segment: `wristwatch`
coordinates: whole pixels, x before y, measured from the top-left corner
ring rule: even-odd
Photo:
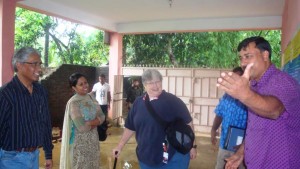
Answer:
[[[197,146],[198,145],[193,145],[192,149],[193,148],[195,148],[196,150]]]

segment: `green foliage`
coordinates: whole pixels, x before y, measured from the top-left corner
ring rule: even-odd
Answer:
[[[55,67],[61,64],[78,64],[90,66],[98,66],[103,64],[107,64],[109,55],[108,56],[109,48],[107,45],[103,44],[103,32],[98,30],[91,32],[89,36],[84,36],[80,34],[78,30],[79,24],[76,24],[53,17],[37,13],[21,8],[16,8],[15,31],[15,45],[16,49],[20,48],[24,46],[31,46],[39,49],[44,56],[44,62],[47,63],[49,62],[49,66]],[[60,25],[65,25],[66,29],[61,29]]]
[[[44,16],[34,12],[27,12],[27,10],[21,8],[17,8],[16,12],[15,25],[15,48],[18,49],[24,46],[33,46],[33,47],[41,49],[42,45],[36,40],[38,39],[44,35],[44,31],[43,28],[40,23],[43,19]]]
[[[238,43],[246,37],[255,36],[262,36],[269,40],[273,49],[272,61],[278,67],[280,67],[280,30],[262,30],[260,31],[245,31],[223,32],[205,32],[183,33],[156,34],[136,35],[125,35],[123,40],[125,56],[123,63],[129,65],[159,65],[170,66],[168,65],[179,66],[203,67],[218,68],[232,68],[239,65],[239,61],[237,55],[237,49]]]

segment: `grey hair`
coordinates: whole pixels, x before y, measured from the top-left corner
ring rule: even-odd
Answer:
[[[146,82],[149,81],[150,81],[157,78],[161,81],[162,81],[162,76],[160,72],[158,70],[154,69],[147,69],[147,70],[143,72],[142,77],[142,83],[145,85]]]
[[[40,57],[41,57],[40,53],[35,49],[31,47],[23,47],[19,49],[14,55],[12,59],[12,65],[15,72],[18,72],[17,67],[17,62],[26,62],[28,59],[32,54],[36,54]]]

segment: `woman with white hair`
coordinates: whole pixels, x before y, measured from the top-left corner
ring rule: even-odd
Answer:
[[[146,96],[149,97],[150,103],[153,108],[160,117],[165,121],[170,122],[178,118],[182,119],[184,122],[192,127],[192,119],[188,110],[184,102],[174,95],[162,90],[162,76],[158,70],[152,69],[147,69],[142,76],[142,82],[145,88],[146,93],[139,97],[135,100],[126,120],[124,133],[118,145],[113,151],[114,156],[118,157],[122,149],[131,137],[135,134],[137,143],[136,153],[139,161],[140,168],[143,169],[187,169],[189,165],[190,159],[196,158],[196,146],[190,150],[190,153],[184,154],[178,152],[170,145],[166,139],[165,129],[151,115],[146,106],[145,101]]]

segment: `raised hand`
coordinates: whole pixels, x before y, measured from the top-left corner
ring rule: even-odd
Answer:
[[[249,82],[251,74],[251,70],[253,65],[253,63],[249,63],[251,64],[248,64],[242,76],[240,76],[232,72],[227,72],[229,73],[223,72],[222,71],[221,76],[217,81],[217,87],[223,90],[228,94],[237,99],[241,100],[241,101],[247,98],[251,91],[250,87],[249,86]]]

